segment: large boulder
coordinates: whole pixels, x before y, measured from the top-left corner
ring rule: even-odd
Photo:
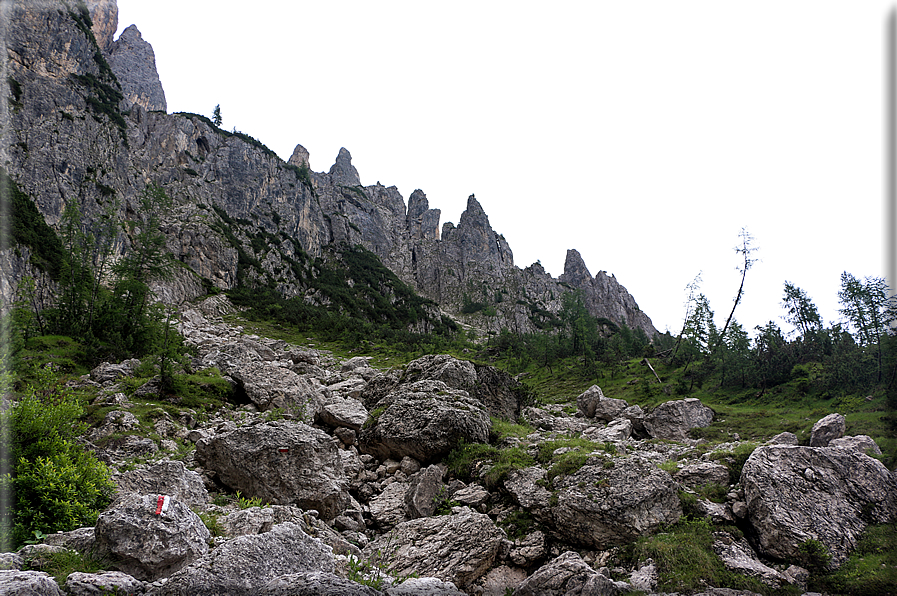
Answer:
[[[285,522],[262,534],[241,536],[224,543],[191,565],[172,575],[164,585],[154,594],[158,596],[217,596],[224,593],[230,596],[247,596],[259,594],[259,587],[280,576],[305,572],[334,573],[333,550],[320,541],[307,535],[298,524]]]
[[[151,465],[144,465],[115,476],[114,480],[118,488],[119,495],[133,493],[142,495],[149,494],[159,494],[168,495],[191,507],[202,506],[208,502],[209,496],[201,476],[197,473],[187,469],[183,462],[164,460]]]
[[[558,503],[550,509],[550,518],[555,533],[561,541],[590,548],[602,549],[632,541],[639,537],[654,532],[662,526],[676,522],[682,514],[677,485],[669,475],[650,463],[637,457],[611,459],[593,458],[575,473],[564,478],[558,486]]]
[[[462,442],[477,443],[487,443],[491,422],[488,413],[480,402],[472,398],[464,391],[449,388],[442,381],[419,381],[401,387],[397,393],[387,396],[386,400],[389,405],[377,416],[373,425],[362,430],[359,439],[359,450],[383,460],[390,458],[398,460],[408,456],[425,463],[442,458]]]
[[[659,405],[646,415],[644,421],[644,427],[651,437],[656,438],[674,440],[684,440],[688,438],[688,431],[694,428],[708,427],[714,418],[713,410],[703,405],[697,398],[687,398],[682,400],[669,401]]]
[[[242,387],[249,398],[260,410],[272,410],[276,408],[304,422],[311,424],[322,410],[324,403],[324,389],[320,384],[296,373],[289,369],[266,362],[252,362],[233,371],[231,375]]]
[[[332,573],[312,571],[312,572],[293,573],[277,577],[266,583],[257,593],[261,596],[381,596],[382,593],[368,586],[337,576]]]
[[[541,567],[518,586],[513,596],[612,596],[622,592],[622,586],[627,584],[620,585],[592,568],[576,552],[567,551]]]
[[[466,507],[453,508],[453,515],[422,518],[400,523],[389,534],[380,536],[365,547],[362,553],[371,558],[377,553],[386,553],[382,566],[387,572],[401,576],[417,573],[423,576],[430,576],[454,583],[457,587],[464,589],[484,574],[493,565],[505,536],[504,532],[495,526],[491,519]]]
[[[120,570],[140,580],[153,580],[170,575],[207,553],[211,535],[201,519],[185,504],[171,497],[166,511],[157,514],[159,495],[132,495],[121,500],[100,515],[95,526],[95,539],[98,550],[111,556]]]
[[[832,447],[821,448],[781,445],[757,447],[748,459],[742,470],[741,479],[748,508],[748,519],[756,534],[759,549],[762,555],[788,560],[798,559],[801,544],[808,540],[820,541],[832,555],[832,563],[835,567],[845,560],[868,523],[886,523],[897,519],[897,481],[882,463],[875,459],[852,450]]]
[[[601,389],[598,385],[593,385],[577,397],[577,406],[579,411],[587,418],[592,419],[592,418],[608,422],[620,416],[624,410],[628,407],[628,403],[624,400],[605,397]]]
[[[490,415],[507,419],[515,420],[519,414],[525,395],[522,384],[506,373],[488,365],[480,365],[467,361],[457,359],[449,355],[441,354],[425,356],[410,362],[400,374],[388,373],[379,375],[368,385],[363,394],[366,405],[370,408],[377,407],[389,393],[397,391],[401,385],[406,385],[424,380],[441,381],[449,388],[465,391],[471,396],[484,404]]]
[[[712,549],[720,558],[727,569],[736,573],[750,577],[754,577],[766,584],[777,588],[786,583],[793,583],[785,575],[761,562],[745,538],[737,538],[726,532],[715,532]]]
[[[139,595],[144,593],[144,583],[127,574],[115,571],[95,573],[74,572],[68,575],[65,582],[66,593],[70,596],[92,596],[108,594],[114,595],[118,594]]]
[[[301,423],[282,420],[234,429],[197,442],[196,458],[206,469],[214,471],[222,483],[233,489],[274,504],[295,504],[304,509],[317,509],[324,519],[332,519],[347,507],[349,500],[341,456],[333,439],[324,432]]]
[[[12,570],[0,570],[0,595],[17,596],[65,596],[52,576],[45,572]]]
[[[846,420],[844,416],[838,413],[834,413],[826,416],[815,423],[811,430],[810,447],[827,447],[832,440],[841,438],[844,434],[846,429]]]

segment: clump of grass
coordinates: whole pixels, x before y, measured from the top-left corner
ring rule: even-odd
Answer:
[[[493,445],[474,443],[463,443],[448,454],[444,462],[452,473],[458,478],[467,481],[477,477],[481,478],[489,489],[497,488],[508,476],[512,471],[536,465],[536,461],[522,448],[517,447],[501,449]]]
[[[521,538],[532,532],[536,529],[536,523],[531,513],[527,511],[518,510],[511,513],[501,521],[497,525],[505,531],[510,540]]]
[[[58,584],[63,585],[68,575],[75,572],[92,573],[97,573],[108,567],[109,563],[103,559],[90,553],[84,553],[72,550],[67,550],[63,552],[43,553],[36,557],[25,561],[25,570],[39,570],[52,575]]]
[[[490,440],[496,443],[506,438],[511,437],[519,439],[523,439],[536,431],[533,427],[527,424],[515,423],[494,417],[492,417],[492,427],[490,436]]]
[[[802,591],[793,585],[774,589],[754,579],[729,571],[712,549],[714,527],[706,520],[686,520],[680,521],[663,532],[642,538],[620,549],[618,556],[624,565],[634,567],[649,558],[654,560],[658,573],[658,591],[691,593],[703,591],[709,586],[746,590],[766,595],[797,595]]]
[[[739,482],[742,470],[745,463],[751,454],[757,447],[757,443],[741,443],[730,451],[718,451],[711,454],[710,459],[714,461],[719,461],[726,466],[729,472],[729,484],[735,484]]]
[[[826,575],[815,576],[811,578],[809,588],[814,591],[842,594],[848,596],[883,596],[897,594],[897,528],[897,524],[869,525],[859,540],[856,549],[847,560],[836,571]]]

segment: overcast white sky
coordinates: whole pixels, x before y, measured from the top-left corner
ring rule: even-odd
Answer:
[[[308,148],[314,171],[329,171],[341,146],[349,149],[364,184],[396,185],[406,200],[419,187],[446,221],[457,223],[470,194],[476,194],[496,231],[506,236],[519,268],[539,260],[553,276],[561,275],[567,248],[578,249],[593,275],[600,270],[615,274],[661,331],[678,332],[684,314],[685,286],[699,273],[719,325],[725,321],[738,287],[736,243],[742,226],[754,236],[760,262],[747,274],[746,295],[735,316],[748,331],[772,319],[783,327],[781,301],[785,279],[809,292],[827,323],[839,319],[837,297],[842,270],[860,277],[884,275],[885,27],[893,2],[663,0],[546,2],[273,1],[119,0],[119,32],[133,22],[153,46],[169,110],[211,114],[220,103],[224,127],[255,136],[286,160],[297,143]]]

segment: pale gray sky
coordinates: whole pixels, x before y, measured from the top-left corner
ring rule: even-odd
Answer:
[[[748,330],[773,318],[787,330],[780,303],[785,279],[808,291],[827,322],[839,319],[837,297],[842,270],[861,276],[884,276],[884,126],[885,20],[893,2],[793,1],[722,2],[682,0],[539,2],[281,1],[119,0],[119,32],[133,22],[152,45],[170,110],[211,114],[220,103],[224,127],[255,136],[286,160],[298,142],[310,150],[312,170],[327,171],[343,145],[350,151],[363,184],[396,185],[405,198],[420,187],[445,221],[457,222],[469,195],[475,193],[495,230],[506,237],[521,268],[539,260],[553,276],[561,275],[567,248],[579,250],[593,275],[601,269],[616,275],[660,330],[678,331],[684,314],[685,286],[702,270],[703,288],[721,326],[738,288],[736,244],[742,226],[755,237],[761,261],[748,274],[745,297],[735,316]]]

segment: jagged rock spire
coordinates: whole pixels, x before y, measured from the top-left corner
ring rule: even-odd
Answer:
[[[347,186],[360,186],[361,184],[359,175],[357,169],[352,165],[350,152],[346,148],[341,148],[334,164],[329,172],[333,184]]]

